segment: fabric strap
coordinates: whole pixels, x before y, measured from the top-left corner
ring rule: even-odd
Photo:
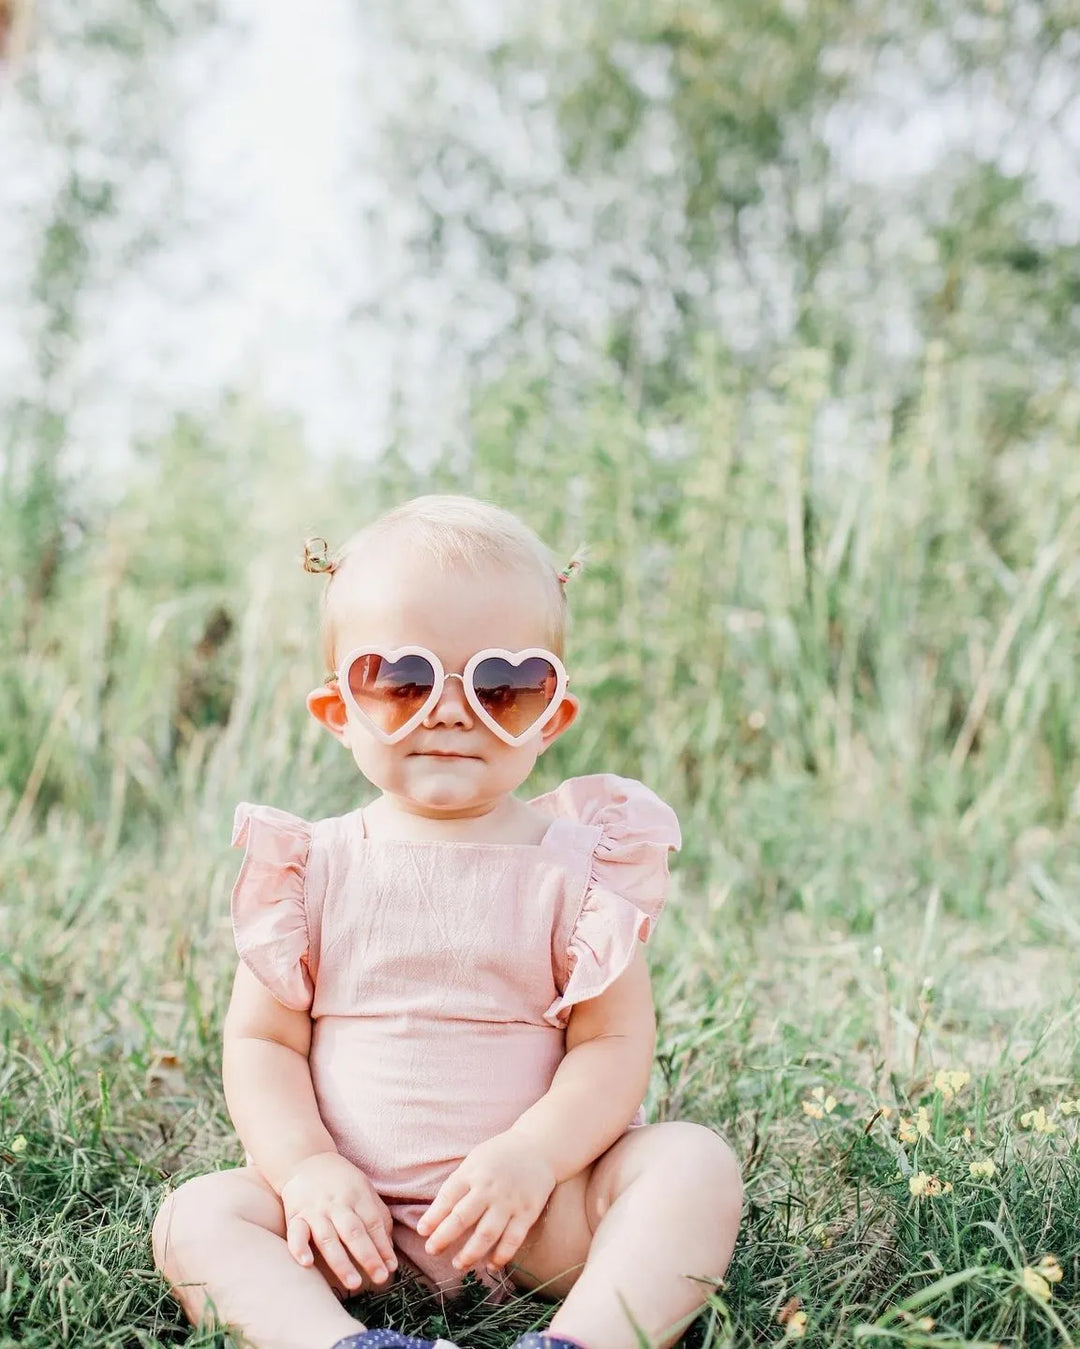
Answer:
[[[565,1337],[539,1332],[530,1332],[518,1338],[512,1349],[587,1349],[580,1341]]]
[[[339,1340],[332,1349],[459,1349],[454,1343],[441,1339],[432,1341],[410,1336],[388,1329],[368,1329]]]

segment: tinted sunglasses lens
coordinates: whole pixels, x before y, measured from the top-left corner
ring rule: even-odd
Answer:
[[[541,657],[530,657],[516,665],[499,657],[489,657],[479,663],[473,672],[472,683],[477,699],[493,720],[514,737],[522,735],[544,714],[555,696],[558,681],[556,671],[549,661]]]
[[[434,685],[434,669],[426,658],[413,654],[391,661],[377,654],[364,654],[356,658],[349,667],[348,682],[351,693],[360,709],[386,734],[392,734],[406,724],[422,707]]]

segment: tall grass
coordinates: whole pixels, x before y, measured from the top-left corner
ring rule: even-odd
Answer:
[[[617,384],[564,407],[539,372],[517,371],[476,397],[469,439],[417,470],[393,452],[372,466],[310,464],[290,432],[239,408],[211,427],[186,422],[142,460],[109,503],[84,496],[46,599],[34,593],[32,558],[4,568],[0,670],[0,1346],[212,1344],[183,1325],[150,1268],[147,1230],[165,1184],[238,1158],[217,1082],[220,1025],[232,959],[225,898],[235,864],[226,847],[233,802],[247,796],[315,815],[351,807],[363,788],[349,762],[303,713],[303,695],[321,676],[314,624],[319,585],[297,567],[300,540],[315,531],[337,541],[384,506],[420,490],[465,490],[511,507],[563,554],[587,540],[591,564],[573,588],[569,667],[586,715],[538,766],[536,790],[567,774],[605,769],[643,777],[678,808],[686,837],[673,903],[654,953],[661,1040],[651,1105],[656,1116],[702,1119],[730,1135],[745,1162],[750,1202],[730,1280],[691,1335],[711,1346],[773,1342],[805,1326],[807,1344],[1071,1345],[1080,1333],[1076,1116],[1060,1104],[1080,1095],[1080,1029],[1076,998],[1080,580],[1080,467],[1075,406],[1047,403],[1025,437],[987,449],[995,395],[980,367],[933,345],[913,386],[862,396],[815,351],[799,350],[755,384],[703,344],[694,389],[645,414]],[[472,1302],[447,1325],[415,1294],[396,1293],[380,1314],[496,1347],[545,1314],[533,1301],[493,1315]],[[1047,1301],[1026,1269],[1051,1253],[1065,1274]],[[12,480],[3,502],[6,529],[25,539],[25,500]],[[934,1081],[941,1068],[964,1068],[972,1080],[953,1098]],[[908,1182],[923,1171],[953,1189],[917,1199]],[[1048,1132],[1020,1123],[1042,1105]],[[994,1175],[973,1177],[969,1164],[990,1158]],[[899,1141],[899,1120],[911,1120],[917,1142]]]

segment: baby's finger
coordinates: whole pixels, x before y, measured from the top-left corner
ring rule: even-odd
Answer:
[[[453,1263],[456,1268],[463,1271],[470,1269],[481,1261],[492,1249],[503,1235],[510,1215],[505,1208],[490,1208],[481,1217],[468,1241],[454,1258]]]
[[[356,1290],[362,1285],[363,1279],[341,1241],[332,1223],[325,1219],[312,1227],[312,1236],[329,1268],[347,1289]]]
[[[370,1211],[361,1206],[357,1206],[355,1211],[389,1270],[394,1271],[397,1267],[397,1259],[391,1235],[392,1219],[387,1211],[385,1219],[382,1212],[377,1210]]]
[[[471,1193],[463,1198],[435,1229],[425,1244],[425,1248],[429,1254],[436,1254],[451,1245],[460,1242],[487,1209],[486,1201]]]
[[[510,1262],[518,1252],[532,1225],[526,1216],[518,1215],[509,1222],[489,1261],[492,1267],[500,1269]]]
[[[417,1233],[422,1237],[429,1235],[450,1213],[458,1202],[468,1194],[470,1189],[469,1183],[460,1174],[460,1170],[451,1174],[440,1188],[430,1206],[421,1217],[417,1225]]]
[[[287,1219],[286,1241],[289,1251],[300,1265],[310,1265],[314,1262],[310,1244],[310,1229],[306,1221],[302,1217],[295,1216]]]
[[[371,1234],[357,1213],[342,1206],[333,1208],[330,1215],[341,1241],[356,1265],[363,1269],[374,1283],[385,1283],[389,1276],[389,1269],[373,1241]]]

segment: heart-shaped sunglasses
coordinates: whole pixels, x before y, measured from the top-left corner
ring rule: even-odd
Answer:
[[[481,722],[508,745],[518,746],[540,732],[555,714],[564,697],[568,683],[566,671],[556,655],[539,647],[513,652],[503,649],[485,649],[471,656],[462,674],[446,673],[439,658],[426,647],[406,646],[391,650],[369,647],[354,650],[342,660],[336,678],[346,704],[384,744],[397,743],[422,723],[441,698],[446,679],[460,679],[466,701]]]

